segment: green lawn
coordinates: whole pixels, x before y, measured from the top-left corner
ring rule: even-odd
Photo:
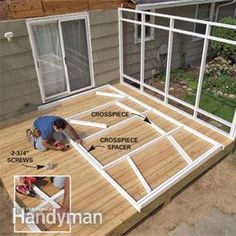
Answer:
[[[224,119],[230,122],[232,122],[232,121],[236,107],[236,101],[229,98],[225,97],[218,96],[214,94],[203,89],[203,90],[200,102],[200,108],[208,112]],[[195,104],[196,95],[195,94],[197,90],[198,77],[198,73],[199,72],[195,73],[192,71],[187,71],[182,69],[178,69],[172,72],[172,77],[176,80],[183,80],[187,81],[187,86],[191,88],[192,90],[192,94],[190,94],[186,93],[186,94],[182,99],[187,102],[193,105]]]
[[[230,122],[232,122],[233,116],[234,116],[234,112],[236,108],[236,101],[218,96],[213,95],[213,94],[206,92],[203,91],[200,102],[200,108],[215,115],[224,119]],[[187,96],[183,99],[187,102],[194,104],[196,96],[194,95],[185,95]]]

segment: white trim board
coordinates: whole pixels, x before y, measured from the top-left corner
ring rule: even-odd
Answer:
[[[159,127],[151,122],[150,126],[158,132],[160,136],[135,149],[123,156],[105,165],[101,164],[89,151],[80,144],[75,143],[74,141],[70,139],[70,143],[112,186],[139,212],[146,206],[164,192],[177,183],[201,165],[218,152],[224,148],[224,145],[212,139],[190,127],[159,111],[133,97],[110,85],[108,86],[119,94],[129,99],[145,108],[145,111],[138,116],[131,117],[114,125],[85,138],[84,140],[91,140],[95,137],[127,124],[131,121],[137,119],[143,119],[142,115],[152,112],[177,125],[177,127],[169,132],[166,132]],[[174,146],[176,150],[186,163],[186,167],[182,169],[162,184],[155,189],[151,189],[147,181],[138,168],[135,163],[135,154],[144,150],[149,146],[164,139],[169,140],[170,144]],[[148,193],[143,197],[137,201],[116,181],[112,177],[112,175],[108,174],[107,170],[119,164],[124,161],[127,161],[130,165],[138,179]],[[211,148],[198,158],[196,160],[192,160],[172,135],[180,129],[183,129],[203,140],[211,144]],[[126,110],[133,111],[132,107],[124,106],[122,105],[122,101],[116,101],[121,98],[118,98],[114,101]],[[97,96],[101,96],[101,94]]]

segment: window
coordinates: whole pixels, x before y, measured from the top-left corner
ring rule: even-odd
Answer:
[[[214,4],[199,4],[201,5],[196,5],[195,18],[196,19],[205,20],[210,21],[208,20],[213,20],[214,6]],[[206,25],[197,23],[194,23],[194,30],[192,30],[196,33],[203,34],[205,34],[206,29]],[[193,41],[197,41],[202,39],[203,38],[193,37]]]
[[[145,41],[153,40],[154,38],[154,28],[152,27],[145,27]],[[134,37],[135,39],[135,43],[140,43],[141,41],[141,25],[135,24],[135,33]],[[145,18],[146,23],[153,23],[154,25],[155,20],[155,16],[146,15],[146,20]],[[143,20],[141,19],[141,15],[140,13],[136,13],[135,18],[135,20],[139,21]],[[153,10],[145,10],[148,12],[156,12]]]

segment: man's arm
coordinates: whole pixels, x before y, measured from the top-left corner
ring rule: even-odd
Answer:
[[[67,211],[71,210],[70,209],[70,180],[68,176],[65,181],[64,192],[65,190],[64,195],[64,196],[62,208],[63,208]]]
[[[62,207],[59,209],[58,210],[59,214],[62,215],[65,213],[69,212],[71,210],[70,207],[70,180],[68,176],[65,181],[64,190],[64,197]]]
[[[68,123],[65,129],[65,130],[69,132],[69,135],[72,135],[74,139],[74,141],[81,143],[83,141],[81,139],[74,128]]]

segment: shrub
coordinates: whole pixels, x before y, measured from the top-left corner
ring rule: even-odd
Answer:
[[[236,94],[236,65],[232,63],[228,58],[228,60],[223,58],[224,57],[217,57],[210,61],[206,67],[206,78],[204,82],[205,88],[210,88],[208,89],[220,91],[223,93],[231,94]]]
[[[212,42],[212,47],[217,56],[222,56],[236,60],[236,46],[234,45],[224,43],[215,41]],[[219,27],[214,27],[213,30],[213,34],[214,36],[232,40],[236,41],[236,30]],[[235,19],[231,17],[228,17],[224,18],[219,22],[227,24],[236,25],[236,19]]]

